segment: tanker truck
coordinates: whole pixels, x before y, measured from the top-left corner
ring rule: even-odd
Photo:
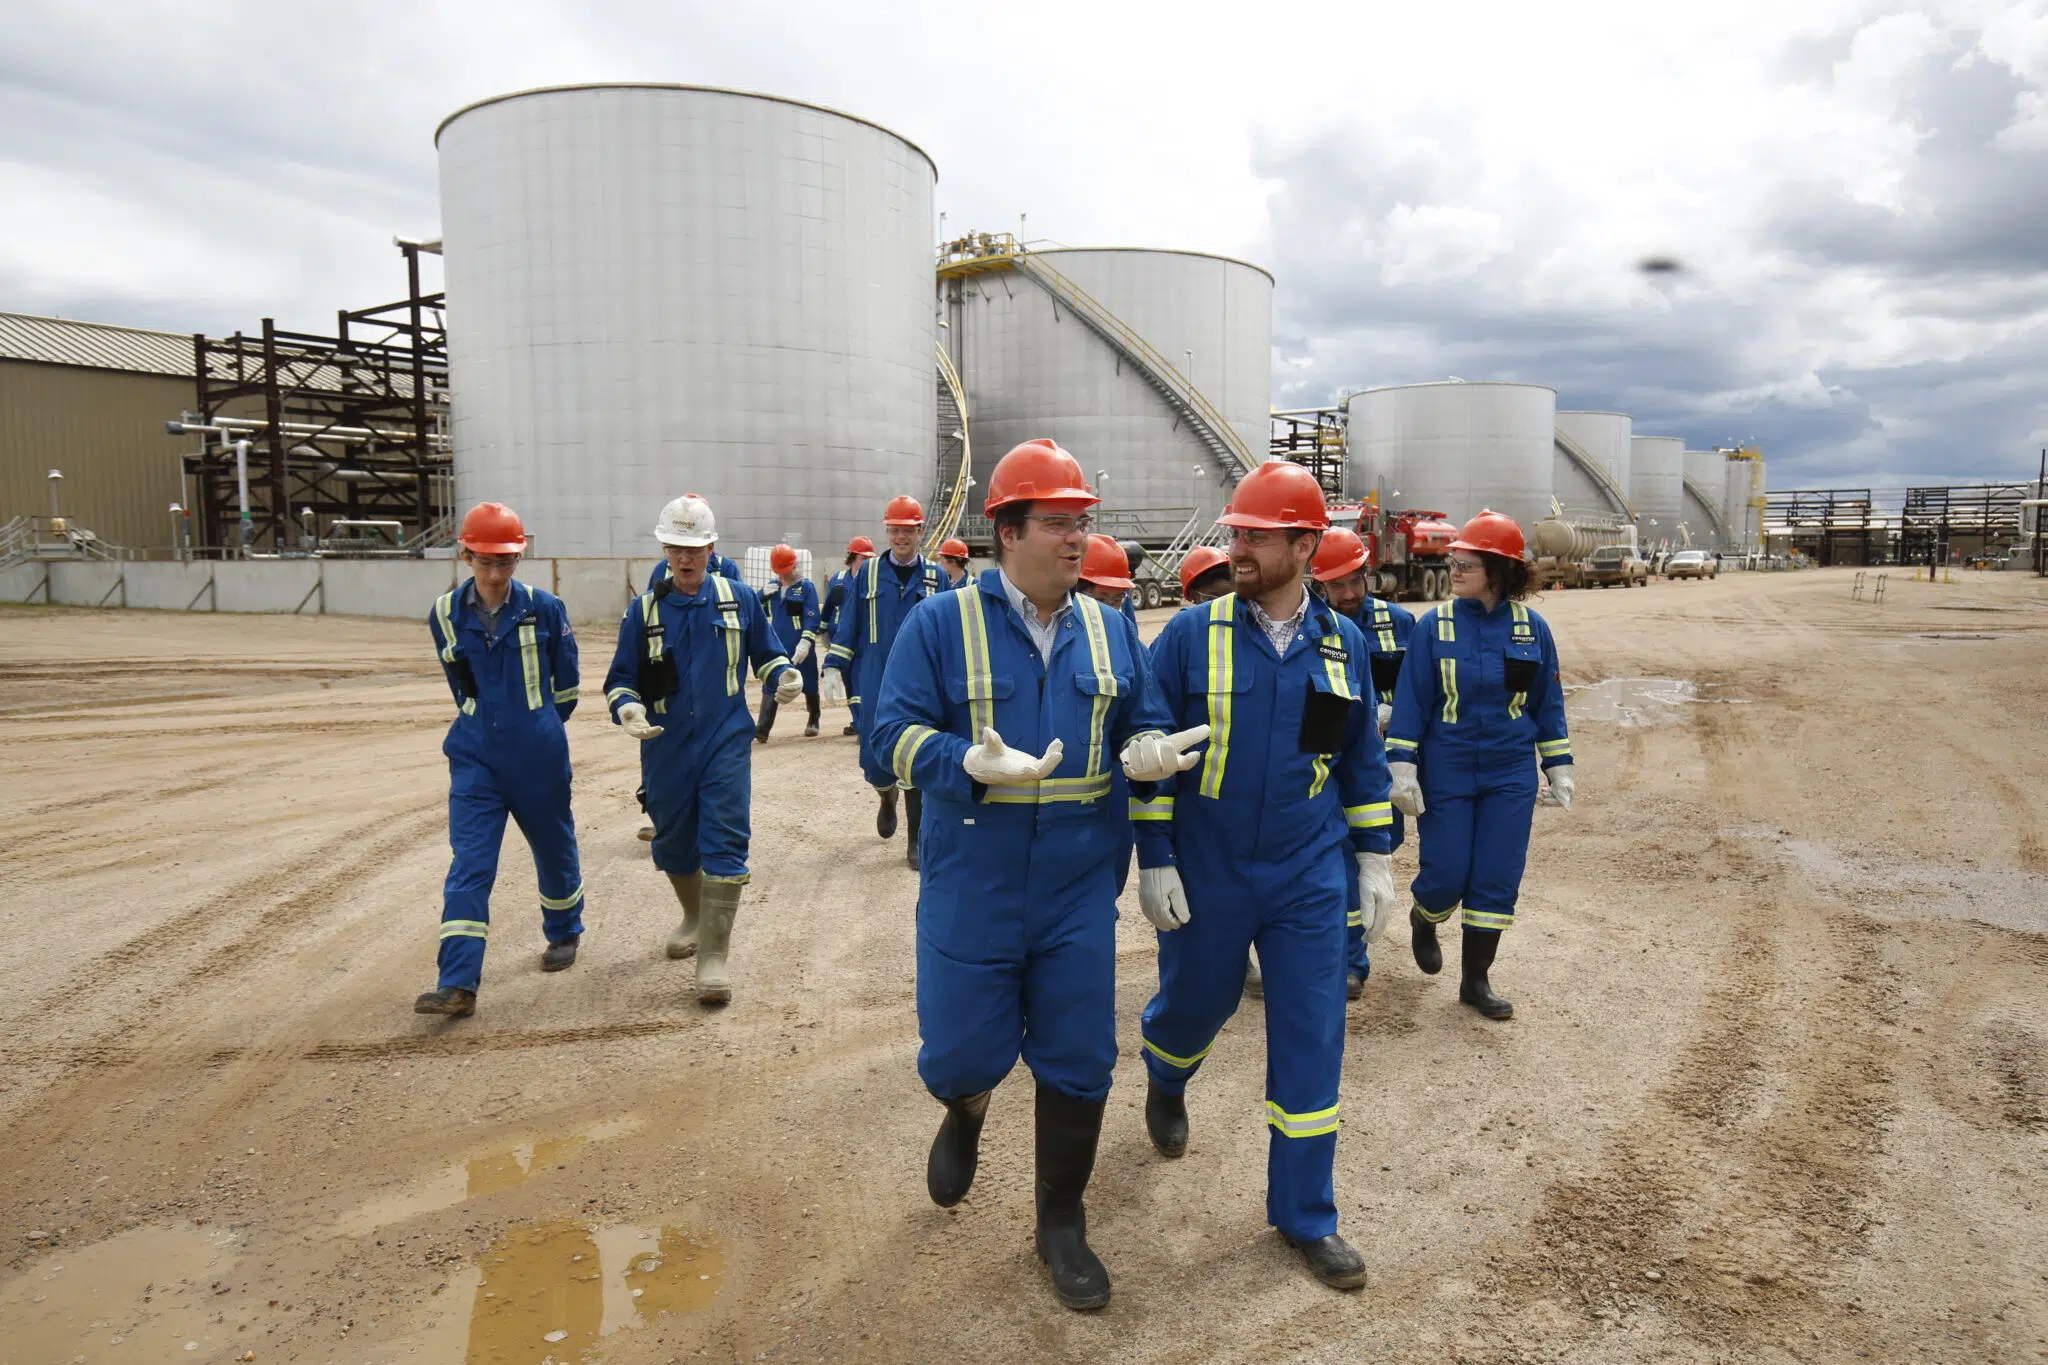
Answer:
[[[1588,562],[1596,551],[1611,546],[1624,546],[1633,554],[1637,552],[1636,528],[1632,524],[1586,520],[1574,521],[1552,516],[1536,524],[1532,538],[1532,547],[1536,558],[1531,569],[1537,588],[1586,586]]]
[[[1388,601],[1409,598],[1436,602],[1449,596],[1448,551],[1459,530],[1441,512],[1417,509],[1381,510],[1370,496],[1361,504],[1334,506],[1329,511],[1332,525],[1353,528],[1367,544],[1370,592]]]

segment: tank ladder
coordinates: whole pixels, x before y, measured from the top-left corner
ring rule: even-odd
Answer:
[[[934,502],[939,512],[929,523],[923,552],[930,556],[943,541],[958,534],[967,505],[967,493],[973,482],[971,476],[972,462],[967,399],[957,370],[942,341],[936,348],[936,384],[938,456]]]
[[[1553,431],[1555,446],[1583,472],[1593,479],[1596,485],[1614,505],[1614,510],[1633,520],[1636,514],[1623,489],[1616,484],[1604,466],[1560,427]]]

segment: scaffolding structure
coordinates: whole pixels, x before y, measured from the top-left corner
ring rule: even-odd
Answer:
[[[1764,523],[1773,541],[1784,540],[1789,548],[1811,556],[1820,566],[1881,564],[1887,556],[1890,522],[1879,511],[1870,488],[1830,489],[1769,491],[1765,498]]]
[[[1955,487],[1940,486],[1908,488],[1900,520],[1899,559],[1902,563],[1935,565],[1985,558],[2022,543],[2023,501],[2033,496],[2033,483],[2013,483]]]
[[[1329,499],[1336,500],[1343,496],[1345,475],[1345,410],[1340,407],[1277,411],[1272,412],[1268,458],[1288,460],[1309,469]]]
[[[335,523],[400,522],[399,547],[412,554],[445,539],[454,501],[451,450],[447,428],[448,382],[444,294],[421,292],[419,255],[435,246],[400,240],[407,270],[407,297],[371,308],[339,311],[333,336],[285,330],[266,317],[258,334],[215,338],[194,334],[195,406],[174,429],[196,430],[204,444],[183,459],[198,554],[279,553],[312,549],[336,539]]]
[[[1820,565],[1922,564],[1931,566],[1993,560],[2016,549],[2032,554],[2027,500],[2037,496],[2038,483],[2021,482],[1968,485],[1770,490],[1764,500],[1764,528],[1772,550],[1802,552]]]

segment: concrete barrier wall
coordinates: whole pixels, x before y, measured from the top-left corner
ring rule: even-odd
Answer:
[[[104,604],[111,607],[124,605],[120,591],[123,565],[93,562],[53,562],[48,565],[51,597],[56,603],[94,607]]]
[[[291,560],[271,562],[225,561],[214,566],[214,606],[217,611],[252,613],[289,613],[298,611],[303,601],[306,614],[322,611],[321,593],[314,591],[322,582],[322,560]]]
[[[216,566],[209,562],[158,562],[131,563],[121,566],[126,582],[126,607],[163,610],[215,610],[214,594],[207,589]],[[250,567],[278,567],[270,565],[251,565]]]
[[[628,576],[629,562],[616,559],[564,559],[555,561],[555,591],[563,600],[573,623],[579,626],[614,626],[631,597],[645,577],[635,581]]]
[[[458,562],[419,560],[322,560],[325,613],[424,619],[436,598],[457,582]]]
[[[46,582],[46,566],[39,563],[22,563],[0,571],[0,602],[21,603],[33,600],[40,603],[44,600],[44,586]]]

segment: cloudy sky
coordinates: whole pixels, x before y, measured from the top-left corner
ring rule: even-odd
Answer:
[[[2048,3],[1719,0],[1709,7],[1631,3],[1154,5],[1057,0],[1025,6],[670,3],[279,3],[269,0],[12,0],[0,53],[0,307],[178,330],[233,330],[270,313],[291,326],[330,327],[334,309],[394,298],[401,278],[390,235],[437,230],[433,126],[466,101],[532,84],[647,79],[756,89],[831,105],[891,126],[933,154],[948,229],[1015,227],[1065,243],[1186,247],[1250,257],[1276,274],[1275,405],[1312,406],[1346,390],[1450,376],[1550,383],[1562,406],[1619,410],[1694,445],[1760,441],[1779,487],[2031,476],[2048,424]],[[1649,254],[1681,260],[1682,274],[1646,276],[1634,267]]]

